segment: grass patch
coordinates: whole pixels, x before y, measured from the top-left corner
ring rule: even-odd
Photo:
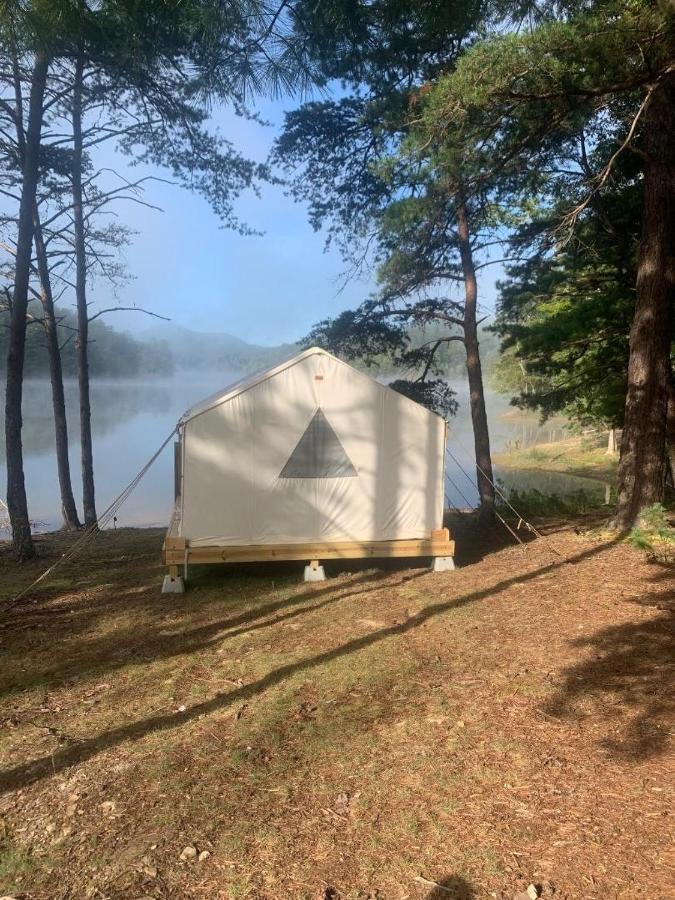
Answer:
[[[0,881],[3,891],[13,891],[21,889],[22,883],[25,884],[27,878],[35,869],[35,862],[28,852],[12,845],[4,840],[0,846]]]
[[[526,518],[549,519],[560,517],[568,518],[594,512],[606,507],[604,496],[597,492],[580,489],[560,494],[552,494],[544,493],[536,489],[506,491],[504,486],[500,484],[501,489],[508,497],[509,503]],[[508,515],[512,518],[512,514],[504,500],[497,496],[497,506],[501,513]],[[610,493],[610,504],[615,498],[614,494]]]
[[[552,443],[538,445],[529,449],[512,448],[511,450],[493,455],[493,462],[497,465],[505,468],[528,469],[557,472],[611,482],[615,480],[618,463],[618,454],[606,454],[606,436],[595,436],[576,436]]]

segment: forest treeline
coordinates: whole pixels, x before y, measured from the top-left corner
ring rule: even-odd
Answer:
[[[175,327],[169,337],[154,336],[154,329],[148,329],[137,336],[98,319],[91,323],[89,334],[89,373],[92,378],[129,379],[144,377],[166,378],[181,372],[219,374],[226,377],[228,373],[247,373],[274,365],[299,351],[299,344],[283,344],[275,346],[254,345],[227,334],[194,332],[188,329]],[[49,379],[49,356],[43,330],[39,325],[39,314],[34,305],[29,306],[30,322],[26,335],[24,373],[27,378]],[[491,325],[480,329],[482,360],[486,375],[493,389],[507,393],[514,393],[514,386],[508,376],[502,375],[500,341]],[[77,378],[76,317],[72,311],[57,309],[61,341],[60,351],[63,377],[69,379]],[[462,352],[455,344],[445,344],[439,353],[438,363],[445,377],[452,379],[465,377],[466,368]],[[389,378],[406,376],[407,372],[390,356],[383,354],[372,358],[367,366],[363,360],[354,361],[357,366],[376,376]],[[6,311],[0,311],[0,375],[5,372],[7,345]],[[410,329],[411,346],[421,345],[436,331]]]
[[[461,359],[468,379],[481,515],[493,516],[495,499],[485,396],[485,350],[495,334],[503,351],[495,375],[523,406],[622,428],[617,506],[610,525],[625,530],[666,495],[675,443],[675,385],[673,379],[673,311],[675,290],[675,9],[670,1],[538,0],[402,3],[397,0],[146,0],[0,0],[0,179],[6,210],[2,218],[6,364],[5,427],[8,505],[16,554],[25,559],[34,553],[26,498],[21,437],[26,348],[36,328],[43,333],[52,388],[57,466],[66,528],[81,524],[72,493],[63,389],[64,364],[71,365],[55,309],[65,293],[74,301],[84,524],[97,527],[89,380],[97,321],[115,310],[96,307],[97,280],[117,283],[124,275],[118,251],[132,236],[110,209],[143,200],[156,174],[131,178],[96,167],[97,149],[103,145],[204,197],[224,226],[251,233],[236,214],[236,199],[242,190],[284,180],[288,191],[307,208],[309,220],[344,257],[346,278],[374,273],[376,288],[355,307],[316,324],[306,338],[360,364],[398,373],[391,386],[448,416],[456,404],[446,372]],[[290,109],[267,162],[248,160],[231,140],[211,127],[211,110],[223,105],[252,120],[259,97],[284,97]],[[481,289],[493,265],[504,266],[492,333]],[[31,318],[29,304],[37,302],[41,313]]]
[[[175,364],[168,342],[164,340],[138,340],[130,333],[118,330],[103,320],[99,319],[91,323],[89,334],[90,347],[89,362],[89,372],[92,378],[134,378],[142,376],[167,377],[175,372]],[[43,328],[32,318],[26,333],[24,373],[27,378],[49,378],[50,369],[48,349]],[[60,325],[62,374],[64,378],[76,378],[78,369],[76,344],[77,322],[75,314],[69,311],[56,310]],[[0,311],[0,374],[4,375],[8,344],[7,311]],[[30,316],[39,316],[39,311],[29,308]]]

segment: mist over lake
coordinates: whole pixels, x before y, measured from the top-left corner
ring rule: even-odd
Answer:
[[[171,432],[183,412],[197,402],[241,377],[242,372],[227,370],[182,372],[172,379],[96,380],[92,382],[92,420],[98,509],[104,510],[133,478]],[[26,381],[24,399],[24,451],[30,515],[40,530],[52,530],[61,526],[60,505],[56,468],[50,387],[47,380],[34,379]],[[118,513],[117,526],[166,526],[173,504],[173,454],[168,446]],[[522,448],[562,439],[566,431],[558,422],[540,425],[536,417],[515,414],[507,396],[488,391],[486,396],[493,451],[497,453],[515,445]],[[466,381],[458,379],[450,382],[459,402],[458,414],[449,421],[449,446],[461,467],[473,474],[473,440]],[[514,484],[521,488],[537,488],[549,493],[594,486],[586,480],[538,472],[527,473],[497,472],[505,485]],[[446,506],[464,507],[477,505],[477,491],[453,460],[447,460]],[[71,462],[76,500],[80,503],[79,466],[79,433],[77,384],[69,379],[66,383]],[[0,449],[4,484],[4,445]]]

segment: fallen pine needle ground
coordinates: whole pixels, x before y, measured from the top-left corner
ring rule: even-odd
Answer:
[[[160,531],[128,529],[102,534],[84,559],[62,569],[1,620],[0,894],[25,898],[252,898],[256,900],[430,900],[535,896],[561,898],[659,898],[671,895],[675,870],[666,853],[672,844],[673,593],[673,569],[651,562],[624,542],[577,535],[571,528],[555,527],[546,539],[506,547],[476,532],[464,537],[464,566],[450,574],[398,564],[383,570],[334,565],[325,584],[301,584],[299,566],[195,569],[187,594],[161,596]],[[20,569],[3,551],[1,600],[8,600],[68,547],[72,537],[51,534],[40,541],[40,559]]]

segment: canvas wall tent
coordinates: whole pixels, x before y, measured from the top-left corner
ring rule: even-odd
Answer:
[[[416,556],[452,557],[453,548],[443,524],[445,423],[442,418],[322,350],[313,347],[260,374],[242,380],[185,412],[178,425],[176,507],[163,552],[173,582],[182,563],[284,559],[320,560],[339,557]]]

